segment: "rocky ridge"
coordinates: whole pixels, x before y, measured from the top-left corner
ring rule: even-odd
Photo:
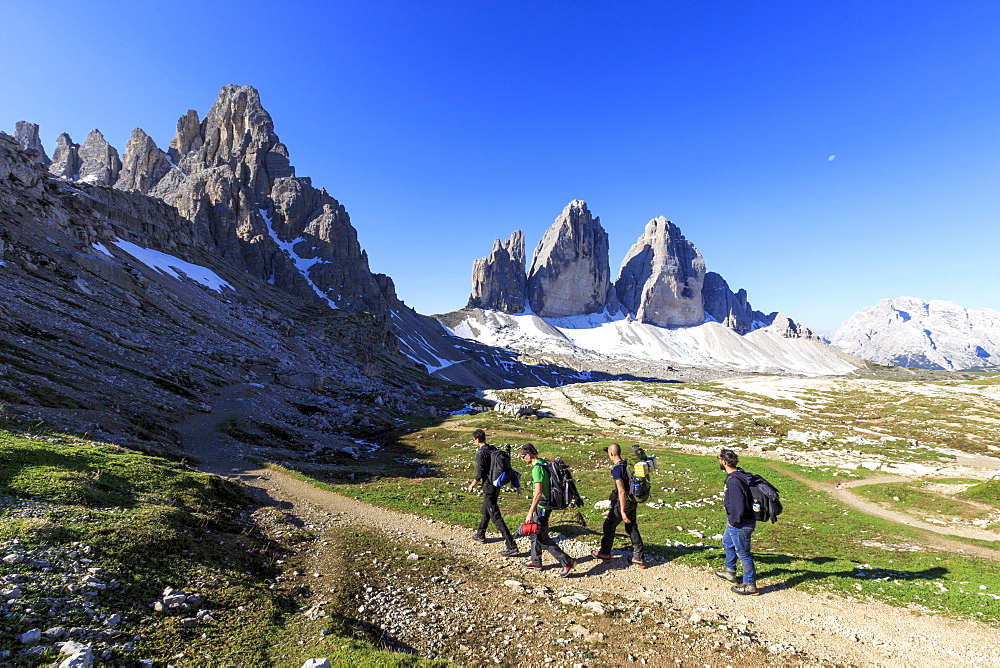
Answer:
[[[830,335],[831,346],[875,363],[931,369],[957,370],[997,366],[1000,362],[1000,313],[992,309],[970,310],[948,301],[935,300],[929,302],[918,298],[902,297],[895,299],[885,299],[854,314]]]
[[[357,451],[356,439],[393,428],[397,415],[422,411],[445,398],[440,383],[427,376],[423,368],[399,353],[398,341],[387,324],[368,314],[336,310],[294,298],[224,261],[206,230],[163,202],[137,193],[54,178],[13,139],[0,133],[0,394],[5,417],[44,422],[53,427],[78,431],[161,454],[182,454],[172,426],[179,418],[206,409],[206,400],[230,384],[253,383],[268,387],[266,408],[232,426],[245,441],[283,443],[293,450]]]
[[[536,249],[525,283],[518,274],[521,267],[512,257],[508,247],[516,238],[523,247],[523,234],[519,229],[505,244],[496,239],[491,255],[474,261],[472,294],[466,308],[494,310],[510,314],[525,313],[525,303],[533,314],[547,319],[604,313],[626,317],[658,327],[684,327],[715,321],[742,335],[777,322],[784,337],[821,340],[809,330],[779,312],[767,314],[753,309],[743,288],[734,293],[719,273],[707,272],[702,255],[674,223],[661,216],[650,220],[621,263],[617,279],[610,281],[607,233],[582,199],[570,202],[543,236]]]

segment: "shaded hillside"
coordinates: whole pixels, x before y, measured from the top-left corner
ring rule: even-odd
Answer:
[[[398,351],[397,341],[388,325],[370,314],[343,311],[293,297],[220,258],[215,245],[198,224],[179,215],[175,209],[145,195],[56,179],[5,135],[0,135],[0,395],[4,413],[163,451],[176,451],[170,424],[203,406],[205,397],[232,383],[257,383],[266,386],[266,410],[248,417],[243,429],[263,440],[286,442],[291,447],[320,443],[335,450],[355,446],[352,439],[392,427],[398,414],[426,411],[436,403],[455,404],[455,397],[441,398],[441,385]]]

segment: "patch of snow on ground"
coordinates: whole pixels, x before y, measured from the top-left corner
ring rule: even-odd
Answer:
[[[142,263],[156,270],[179,279],[183,276],[195,281],[211,289],[221,293],[223,288],[234,289],[231,285],[209,269],[198,265],[192,264],[168,254],[158,251],[141,247],[128,241],[116,240],[113,244]]]

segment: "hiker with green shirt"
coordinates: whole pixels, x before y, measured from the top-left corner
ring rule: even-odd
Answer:
[[[544,547],[562,565],[558,577],[567,577],[575,566],[577,561],[570,557],[553,541],[548,532],[548,526],[550,510],[547,505],[551,487],[550,475],[545,466],[546,462],[539,458],[537,450],[530,442],[521,447],[521,457],[530,467],[533,492],[533,497],[525,519],[525,524],[533,523],[537,525],[537,533],[531,534],[530,538],[531,544],[530,559],[522,565],[529,568],[542,568],[542,559],[541,548]]]

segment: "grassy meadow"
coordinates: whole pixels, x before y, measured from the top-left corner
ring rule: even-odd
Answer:
[[[782,471],[824,483],[876,476],[876,471],[783,463],[775,466],[763,458],[741,458],[744,469],[763,474],[781,490],[785,512],[776,524],[760,524],[754,536],[760,583],[765,588],[797,587],[807,591],[867,599],[996,623],[1000,621],[1000,563],[953,554],[925,546],[919,531],[858,512]],[[746,439],[772,438],[778,447],[798,445],[800,450],[848,448],[856,455],[877,454],[895,461],[948,462],[955,456],[941,453],[927,437],[944,431],[921,431],[922,440],[911,439],[909,422],[887,442],[838,444],[834,436],[809,444],[788,442],[779,435],[790,430],[824,429],[847,436],[857,434],[854,424],[888,424],[889,396],[866,402],[867,391],[837,398],[808,391],[796,399],[777,399],[736,391],[712,392],[714,383],[699,386],[661,385],[642,388],[649,394],[667,393],[676,412],[667,411],[681,432],[644,440],[644,448],[659,459],[651,497],[638,513],[648,553],[663,561],[675,561],[708,570],[722,566],[721,534],[725,521],[720,499],[724,478],[713,455],[682,451],[693,443],[711,448],[730,447],[740,450]],[[555,531],[597,545],[604,512],[593,508],[611,489],[605,447],[613,442],[631,445],[618,434],[556,418],[514,418],[488,412],[470,416],[454,416],[438,423],[415,423],[372,460],[349,465],[334,474],[305,471],[338,491],[381,506],[418,514],[471,528],[477,524],[480,497],[464,490],[474,471],[474,448],[470,434],[476,428],[486,429],[493,444],[517,446],[531,441],[545,458],[563,457],[572,467],[585,504],[581,513],[561,511],[552,519]],[[901,491],[904,485],[862,487],[867,493],[902,509],[911,503],[945,512],[981,517],[982,511],[962,497],[996,500],[997,480],[972,486],[944,507],[940,495]],[[505,492],[500,499],[510,526],[521,523],[529,498]],[[753,411],[737,408],[727,412],[724,422],[704,420],[706,395],[715,405],[753,404]],[[980,452],[984,437],[959,439],[952,436],[939,438],[943,447]],[[830,421],[830,411],[842,417],[862,406],[867,410],[858,420]],[[945,420],[957,421],[937,398],[930,407]],[[775,408],[783,412],[780,429],[765,423]],[[594,384],[595,393],[620,392],[616,384]],[[629,549],[628,538],[620,531],[614,548]],[[966,418],[980,410],[961,404]],[[911,401],[898,402],[894,405],[911,411]],[[701,404],[691,399],[692,391],[703,395]],[[520,392],[510,400],[531,400]],[[918,420],[931,420],[923,410]]]

